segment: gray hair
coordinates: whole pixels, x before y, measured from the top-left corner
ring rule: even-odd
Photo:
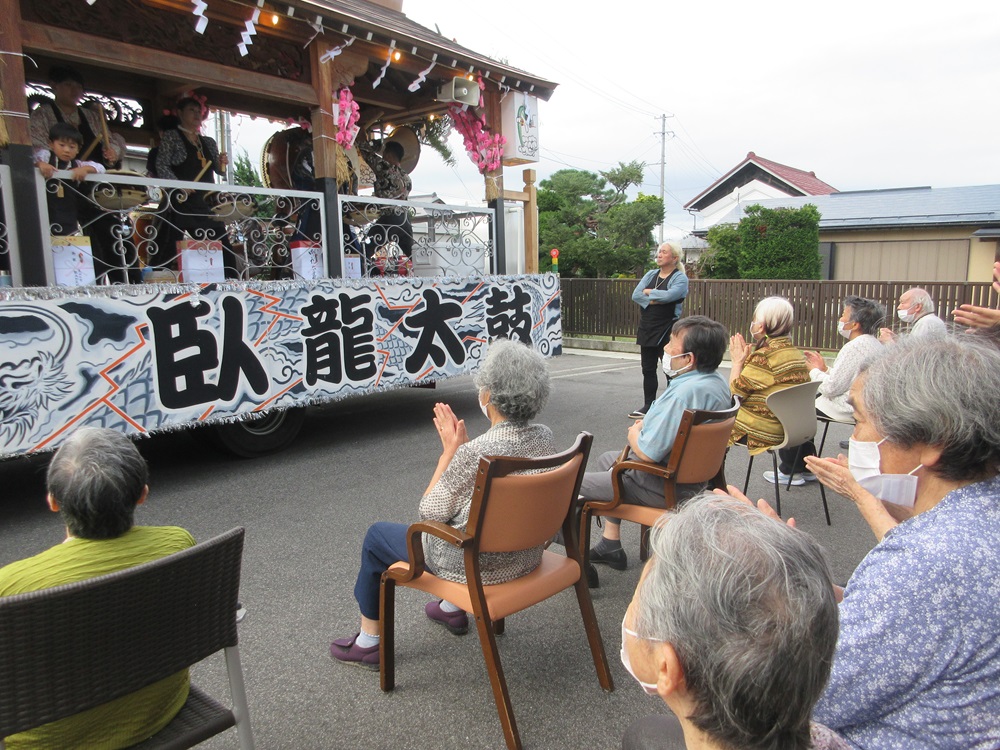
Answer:
[[[838,613],[830,568],[818,544],[808,535],[760,513],[756,508],[732,498],[704,493],[663,517],[651,534],[651,564],[641,585],[635,624],[640,636],[666,641],[674,647],[683,668],[686,686],[695,708],[688,720],[723,746],[767,750],[804,750],[810,746],[810,715],[828,680],[838,633]]]
[[[678,242],[672,241],[666,241],[658,246],[657,251],[665,248],[669,248],[673,257],[677,262],[677,267],[681,272],[685,272],[683,261],[684,254],[682,246]]]
[[[865,409],[877,432],[895,444],[907,447],[922,444],[943,449],[939,463],[927,469],[939,476],[951,480],[981,480],[996,474],[1000,465],[1000,410],[996,401],[1000,390],[1000,352],[993,343],[980,336],[960,333],[935,338],[903,336],[864,369],[862,391]]]
[[[47,489],[56,501],[62,518],[72,536],[88,539],[108,539],[120,536],[132,527],[135,507],[142,496],[148,481],[148,466],[131,440],[116,430],[104,428],[80,428],[57,450],[49,465],[47,475]]]
[[[490,343],[484,362],[474,381],[478,387],[488,389],[490,393],[490,402],[504,418],[514,422],[526,422],[535,417],[544,406],[550,393],[550,384],[547,363],[537,351],[521,343],[505,339],[497,339]]]
[[[754,311],[753,320],[762,324],[764,328],[764,333],[769,336],[784,336],[790,331],[794,321],[794,310],[791,303],[786,298],[779,296],[771,296],[763,299],[758,303]]]
[[[862,333],[877,336],[880,328],[885,323],[886,310],[880,303],[854,295],[849,295],[843,299],[843,306],[850,310],[849,321],[859,323]]]
[[[902,294],[910,294],[910,306],[921,305],[921,314],[927,314],[935,312],[933,300],[928,292],[922,288],[911,288]]]

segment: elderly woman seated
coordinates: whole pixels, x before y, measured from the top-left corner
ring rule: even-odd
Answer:
[[[550,385],[546,362],[540,354],[521,344],[506,340],[492,341],[483,365],[474,381],[479,388],[479,405],[492,424],[488,431],[474,440],[468,438],[464,421],[458,419],[448,405],[436,403],[434,422],[443,450],[419,507],[420,519],[443,522],[463,531],[466,527],[480,458],[491,455],[525,457],[540,457],[555,453],[551,430],[543,425],[529,423],[543,407],[549,395]],[[362,549],[362,560],[354,591],[361,613],[361,632],[351,637],[334,640],[329,650],[334,659],[373,670],[379,669],[379,589],[381,574],[395,562],[408,559],[406,543],[407,524],[379,522],[369,527]],[[543,546],[515,552],[483,554],[481,574],[485,584],[502,583],[530,573],[541,561]],[[463,552],[441,539],[425,536],[423,540],[426,568],[439,577],[454,582],[465,582]],[[468,631],[468,614],[445,601],[430,601],[425,608],[427,616],[458,636]]]
[[[815,715],[858,747],[874,750],[894,748],[1000,748],[1000,476],[1000,352],[990,343],[968,333],[934,339],[905,337],[868,365],[852,386],[851,397],[856,423],[848,459],[807,458],[809,468],[824,484],[853,501],[880,540],[850,577],[840,608],[841,628],[830,682]]]
[[[621,655],[624,665],[647,693],[660,696],[676,717],[660,715],[637,721],[624,737],[623,750],[663,750],[703,748],[797,750],[847,750],[848,745],[827,729],[810,723],[810,714],[826,683],[837,638],[837,605],[829,567],[819,546],[809,536],[762,513],[748,503],[723,495],[711,494],[699,496],[662,520],[651,536],[652,555],[624,617]]]
[[[788,335],[794,322],[794,314],[792,304],[784,297],[774,296],[763,299],[756,306],[749,330],[753,343],[748,343],[739,332],[730,338],[730,356],[732,364],[729,379],[731,392],[741,399],[742,405],[738,413],[730,444],[745,443],[751,455],[756,455],[782,442],[784,438],[783,426],[767,406],[766,400],[769,395],[788,386],[808,382],[809,370],[803,352],[794,346]]]

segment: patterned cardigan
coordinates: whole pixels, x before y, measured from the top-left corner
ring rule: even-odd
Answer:
[[[782,442],[784,434],[781,424],[766,405],[767,396],[788,386],[808,382],[810,377],[803,353],[793,345],[788,336],[768,338],[766,344],[755,351],[747,358],[740,376],[731,383],[731,392],[741,398],[741,405],[730,441],[730,446],[745,437],[751,455],[756,455]]]
[[[552,431],[544,425],[504,421],[490,428],[486,433],[460,446],[447,468],[433,488],[421,499],[419,510],[421,519],[443,522],[457,529],[466,530],[480,457],[487,456],[541,457],[555,453]],[[541,561],[543,545],[518,552],[483,553],[481,557],[481,576],[484,584],[502,583],[525,575],[535,569]],[[465,582],[464,552],[441,539],[424,534],[423,543],[426,560],[432,571],[440,578],[459,583]]]

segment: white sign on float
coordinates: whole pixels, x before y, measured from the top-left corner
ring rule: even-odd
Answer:
[[[504,145],[502,162],[504,166],[515,166],[539,161],[538,101],[537,97],[513,90],[502,99],[501,110],[503,132],[507,139]]]

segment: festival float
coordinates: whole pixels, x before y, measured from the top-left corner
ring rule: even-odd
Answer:
[[[533,170],[524,169],[517,189],[504,189],[503,168],[538,161],[537,103],[550,97],[556,85],[472,51],[406,18],[399,2],[265,0],[0,0],[5,21],[0,31],[0,306],[0,456],[15,456],[54,449],[77,427],[112,427],[134,436],[207,424],[222,447],[247,458],[281,449],[295,439],[308,405],[446,379],[475,371],[490,339],[517,338],[550,357],[561,353],[558,277],[537,272],[537,220]],[[81,160],[105,158],[107,169],[79,180],[60,166],[48,179],[35,164],[39,156],[38,111],[58,111],[51,69],[71,68],[82,84],[78,105],[98,113],[81,126]],[[214,139],[163,117],[180,98],[226,122],[233,113],[284,123],[268,140],[261,157],[262,185],[237,185]],[[436,158],[452,127],[461,134],[466,154],[483,176],[484,207],[454,206],[385,188],[405,184],[418,158]],[[53,205],[77,210],[79,227],[56,225]],[[505,220],[510,205],[524,205],[523,222],[512,230]],[[130,156],[112,162],[114,144],[124,141]],[[159,155],[143,159],[160,126]],[[189,148],[190,162],[170,162],[178,148]],[[433,194],[434,185],[421,184],[420,194]]]

